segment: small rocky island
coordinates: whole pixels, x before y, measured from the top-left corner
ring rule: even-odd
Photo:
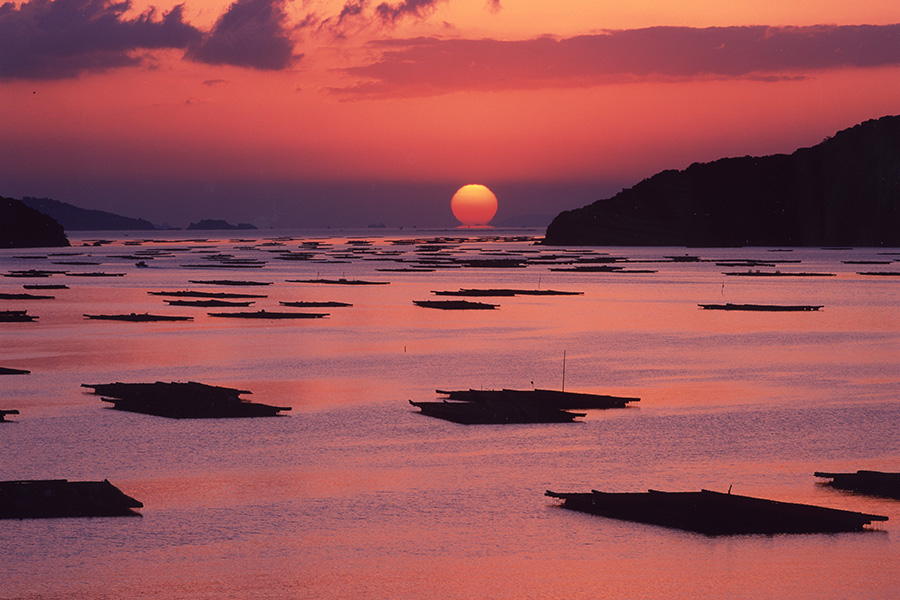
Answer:
[[[66,247],[70,245],[63,227],[51,217],[28,206],[19,200],[4,197],[0,197],[0,248]]]
[[[684,170],[665,170],[612,197],[558,215],[547,228],[544,244],[553,245],[649,245],[718,247],[741,246],[900,246],[900,116],[887,116],[840,131],[814,147],[798,149],[790,155],[726,158],[705,164],[695,163]]]
[[[257,229],[254,225],[246,223],[240,223],[236,225],[231,224],[224,220],[209,219],[205,219],[195,223],[191,222],[187,228],[189,230],[252,230]]]

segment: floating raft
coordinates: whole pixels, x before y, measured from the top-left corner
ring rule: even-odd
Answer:
[[[0,409],[0,422],[6,422],[5,418],[7,414],[8,415],[19,414],[19,411],[16,409]]]
[[[28,315],[26,310],[0,310],[0,322],[30,322],[35,320],[39,317],[35,315]]]
[[[451,391],[436,390],[437,393],[445,396],[450,400],[472,402],[492,401],[520,405],[536,404],[546,408],[561,410],[572,409],[598,409],[623,408],[632,402],[638,402],[641,398],[616,396],[542,389],[526,390],[505,389],[499,390],[470,390]]]
[[[739,304],[727,303],[725,304],[699,304],[700,308],[710,310],[747,311],[787,312],[798,311],[817,311],[824,306],[820,305],[779,305],[757,304]]]
[[[310,308],[327,308],[348,307],[352,307],[351,303],[335,301],[280,301],[279,304],[287,307]]]
[[[42,295],[27,293],[0,293],[0,299],[7,300],[39,300],[54,299],[55,297],[51,295]]]
[[[389,281],[380,281],[364,280],[340,278],[334,279],[319,278],[317,279],[291,280],[286,280],[287,282],[294,283],[330,284],[339,285],[386,285],[390,283]]]
[[[489,297],[506,297],[522,295],[537,296],[579,295],[583,295],[585,292],[577,291],[541,290],[497,288],[491,289],[470,289],[462,288],[455,291],[450,290],[444,291],[432,291],[433,294],[443,296]]]
[[[30,374],[30,370],[18,369],[14,368],[0,367],[0,375],[7,375],[26,374]]]
[[[640,399],[549,390],[506,390],[473,390],[447,391],[437,390],[438,394],[446,396],[443,401],[415,402],[410,400],[410,404],[420,409],[421,414],[463,424],[557,423],[571,422],[580,417],[584,417],[585,413],[570,412],[570,409],[593,409],[620,408]]]
[[[206,314],[212,317],[234,318],[253,319],[314,319],[329,316],[328,313],[289,312],[278,312],[268,311],[264,310],[253,312],[211,312]]]
[[[46,278],[54,275],[65,274],[67,271],[51,270],[42,270],[30,269],[28,270],[13,270],[3,275],[4,277],[23,278]]]
[[[576,413],[560,410],[544,408],[537,406],[519,406],[489,401],[481,402],[466,402],[444,401],[418,402],[410,400],[410,404],[420,409],[421,414],[461,424],[514,424],[537,423],[556,423],[573,422],[576,418],[585,417],[585,413]]]
[[[609,493],[594,490],[586,493],[558,493],[547,490],[546,495],[563,501],[562,508],[619,519],[669,527],[714,536],[718,535],[800,533],[827,533],[861,531],[873,521],[887,521],[889,517],[803,504],[783,502],[705,490],[697,492],[666,492],[651,490],[644,493]]]
[[[900,500],[900,473],[862,470],[852,473],[814,472],[815,477],[827,478],[832,480],[826,484],[837,489],[849,490],[863,494],[888,497]]]
[[[249,281],[241,280],[230,280],[227,279],[223,280],[189,280],[190,283],[195,284],[205,284],[227,286],[267,286],[272,284],[272,282]]]
[[[499,305],[487,303],[462,300],[414,300],[413,304],[420,307],[445,310],[491,310],[496,309]]]
[[[178,299],[166,299],[165,302],[171,306],[209,307],[249,307],[254,301],[235,301],[215,299],[209,299],[188,300]]]
[[[132,313],[128,314],[108,315],[99,315],[84,314],[85,318],[93,320],[109,320],[118,321],[141,322],[181,321],[192,321],[194,317],[188,316],[157,315],[146,313]]]
[[[200,298],[231,299],[258,299],[267,298],[267,295],[220,292],[210,292],[187,290],[181,291],[148,291],[148,294],[153,295],[177,297]]]
[[[275,416],[282,411],[289,411],[291,407],[281,407],[249,402],[240,398],[240,394],[250,394],[248,391],[193,382],[181,383],[172,382],[138,383],[116,383],[105,384],[82,384],[82,387],[93,389],[95,394],[103,396],[102,401],[111,403],[113,409],[173,418],[230,418]]]
[[[39,480],[5,481],[0,482],[0,519],[135,516],[142,516],[133,509],[144,506],[141,502],[125,494],[107,480],[76,482],[62,480]]]
[[[63,284],[24,284],[23,287],[24,289],[37,290],[63,290],[70,289],[67,285]]]
[[[725,272],[724,275],[729,276],[767,277],[828,277],[835,276],[835,273],[815,272],[791,272],[771,271],[749,270],[746,272]]]
[[[568,272],[601,273],[632,274],[653,274],[658,272],[652,269],[627,269],[618,266],[602,265],[577,265],[572,267],[551,267],[549,271]]]

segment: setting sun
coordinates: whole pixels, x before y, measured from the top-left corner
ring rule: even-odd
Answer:
[[[462,187],[455,193],[451,200],[451,209],[455,217],[465,226],[486,226],[497,212],[498,204],[495,194],[486,186],[478,184],[470,184]]]

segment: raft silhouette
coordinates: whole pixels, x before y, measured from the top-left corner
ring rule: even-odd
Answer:
[[[128,314],[122,314],[110,315],[100,314],[96,315],[88,314],[84,314],[84,317],[91,320],[108,320],[117,321],[140,322],[180,321],[192,321],[194,317],[188,316],[155,315],[148,313],[132,313]]]
[[[691,531],[711,536],[740,534],[827,533],[862,531],[873,521],[887,521],[889,517],[803,504],[791,503],[706,490],[685,492],[667,492],[652,490],[641,493],[613,493],[594,490],[584,493],[559,493],[548,490],[545,495],[562,500],[562,508],[613,518]]]
[[[758,304],[742,304],[727,303],[723,304],[699,304],[698,306],[704,309],[709,310],[744,311],[786,312],[797,311],[817,311],[824,306],[820,305],[780,305]]]
[[[283,312],[269,311],[263,309],[253,312],[212,312],[206,313],[212,317],[252,319],[314,319],[328,317],[329,313],[288,312]]]
[[[634,398],[540,389],[532,390],[504,390],[467,390],[447,391],[437,390],[438,394],[446,396],[443,401],[418,402],[410,400],[410,404],[420,409],[422,414],[462,424],[504,424],[573,422],[577,418],[587,416],[584,412],[570,412],[571,409],[594,409],[625,408],[629,402],[638,402],[640,398]]]
[[[7,422],[5,418],[8,415],[19,414],[19,411],[16,409],[0,409],[0,423]]]
[[[860,470],[854,473],[814,472],[815,477],[832,479],[824,485],[839,489],[852,491],[863,494],[900,499],[900,473],[865,470]]]
[[[30,322],[35,320],[39,317],[35,315],[28,315],[26,310],[0,310],[0,322]]]
[[[494,304],[464,300],[414,300],[413,304],[420,307],[445,310],[491,310],[495,309],[499,306]]]
[[[251,402],[239,397],[243,394],[251,394],[249,391],[192,382],[182,383],[178,382],[126,383],[117,382],[105,384],[82,384],[82,387],[93,389],[93,393],[102,396],[102,401],[111,403],[113,409],[172,418],[231,418],[276,416],[282,411],[290,411],[291,407],[281,407]]]
[[[107,480],[74,482],[59,478],[59,480],[38,480],[4,481],[0,482],[0,519],[135,516],[142,516],[133,509],[144,507],[141,502],[125,494]]]

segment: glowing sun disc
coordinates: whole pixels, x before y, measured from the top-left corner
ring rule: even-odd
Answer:
[[[454,194],[451,200],[451,209],[455,217],[465,226],[480,226],[487,225],[497,212],[498,203],[495,194],[486,186],[478,184],[470,184],[462,187]]]

